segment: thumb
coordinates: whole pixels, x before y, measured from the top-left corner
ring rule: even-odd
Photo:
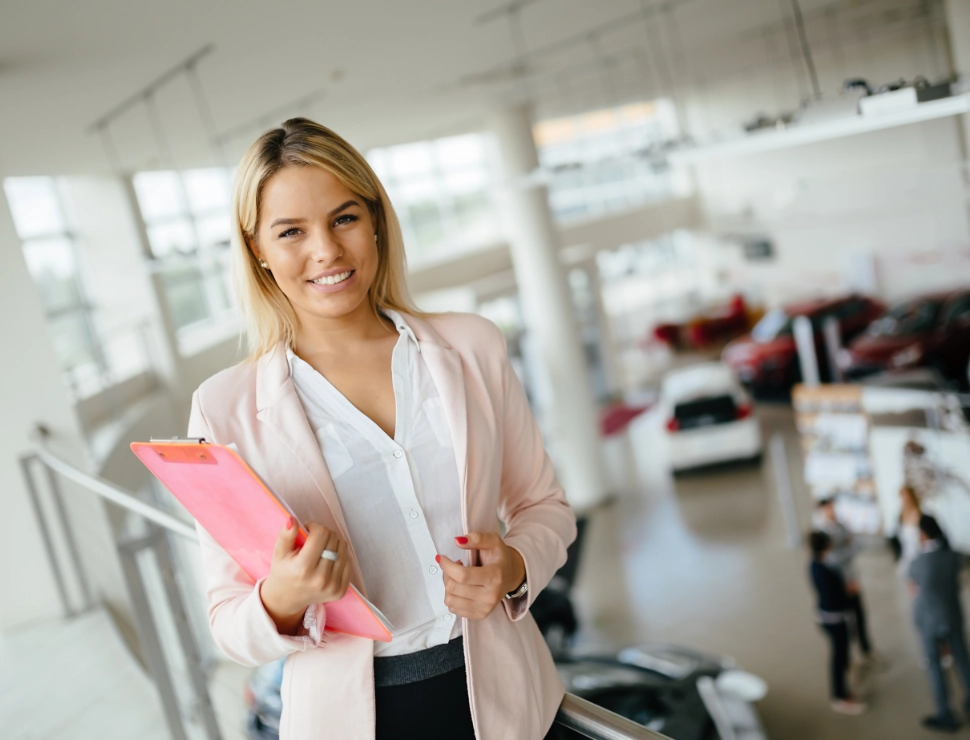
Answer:
[[[288,517],[283,527],[279,530],[274,549],[273,560],[278,561],[285,557],[294,550],[295,544],[299,529],[296,525],[293,517]]]
[[[482,550],[491,549],[499,547],[502,543],[501,537],[496,532],[471,532],[466,535],[456,537],[455,542],[460,548],[467,549]]]

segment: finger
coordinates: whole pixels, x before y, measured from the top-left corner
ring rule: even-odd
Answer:
[[[492,532],[472,532],[463,536],[455,537],[455,542],[460,548],[473,550],[492,549],[502,546],[502,540],[498,533]]]
[[[274,548],[273,559],[275,561],[282,559],[293,551],[299,529],[295,524],[293,517],[288,517],[287,521],[279,531]]]
[[[451,612],[458,616],[475,619],[480,619],[487,615],[485,606],[476,600],[451,594],[446,594],[445,600],[445,604]]]
[[[443,555],[437,555],[436,559],[446,577],[462,583],[473,577],[469,572],[474,569],[462,565],[460,562],[453,561]]]
[[[339,594],[341,598],[345,595],[350,586],[351,574],[351,569],[348,563],[345,562],[339,583],[340,583]]]
[[[315,522],[309,522],[305,525],[308,532],[308,537],[303,547],[300,552],[300,557],[308,566],[320,558],[320,555],[326,544],[330,531],[325,527]]]
[[[474,600],[480,599],[485,595],[483,586],[477,585],[470,585],[457,582],[452,579],[448,579],[445,583],[446,594],[450,594]]]
[[[321,575],[325,578],[329,578],[331,574],[340,560],[338,552],[338,560],[334,561],[327,558],[322,557],[323,551],[337,552],[340,541],[339,534],[329,529],[326,537],[323,541],[323,545],[317,557],[317,560],[312,567]]]

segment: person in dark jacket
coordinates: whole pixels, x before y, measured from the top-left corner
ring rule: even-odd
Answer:
[[[831,645],[830,676],[831,686],[831,706],[834,711],[844,714],[857,715],[866,711],[868,705],[854,699],[849,692],[847,684],[847,674],[849,663],[849,633],[846,617],[852,607],[840,566],[832,560],[833,549],[832,540],[824,531],[813,531],[809,536],[809,545],[813,556],[809,571],[811,580],[817,594],[816,620],[829,638]]]
[[[970,660],[966,645],[964,621],[959,595],[960,555],[952,551],[944,534],[935,518],[924,514],[919,521],[921,551],[910,567],[909,575],[915,595],[913,606],[913,616],[925,653],[931,688],[936,706],[936,714],[924,718],[923,723],[927,728],[944,731],[954,731],[960,726],[950,707],[940,654],[941,646],[948,645],[956,668],[961,677],[966,693],[965,712],[970,718]]]
[[[830,564],[837,565],[841,572],[845,584],[848,597],[848,607],[850,614],[850,638],[854,636],[858,640],[859,646],[866,660],[871,659],[873,652],[868,633],[866,616],[858,574],[855,567],[854,561],[858,548],[851,533],[838,519],[834,498],[830,497],[819,501],[813,518],[814,528],[829,535],[832,543],[831,553],[828,557]]]

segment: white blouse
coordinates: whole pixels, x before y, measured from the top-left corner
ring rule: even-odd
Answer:
[[[394,323],[400,335],[393,351],[391,366],[396,409],[395,434],[393,440],[310,365],[288,350],[291,376],[308,419],[320,445],[338,497],[361,569],[367,596],[392,622],[395,638],[389,643],[375,642],[374,655],[386,656],[406,654],[445,643],[461,634],[461,623],[444,604],[445,592],[440,568],[434,558],[439,553],[453,560],[468,559],[452,538],[464,534],[461,515],[460,483],[453,444],[438,392],[422,357],[418,341],[397,311],[384,311]]]

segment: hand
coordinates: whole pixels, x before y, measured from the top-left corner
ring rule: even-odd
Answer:
[[[304,612],[310,605],[338,600],[343,597],[349,585],[351,571],[346,543],[335,533],[315,522],[307,522],[308,537],[302,548],[296,549],[297,528],[291,517],[278,534],[269,576],[262,583],[260,593],[264,606],[282,634],[295,634],[302,622]],[[335,562],[320,557],[325,549],[337,552],[339,559]]]
[[[479,551],[481,566],[466,566],[439,554],[438,561],[442,568],[446,593],[445,602],[451,612],[458,616],[473,619],[483,619],[489,615],[508,593],[519,587],[525,578],[525,566],[521,556],[515,549],[508,547],[497,533],[488,532],[484,533],[470,533],[465,537],[456,537],[456,543],[462,548]]]
[[[846,584],[846,590],[849,595],[857,595],[860,591],[860,587],[858,581],[854,580],[849,580]]]

